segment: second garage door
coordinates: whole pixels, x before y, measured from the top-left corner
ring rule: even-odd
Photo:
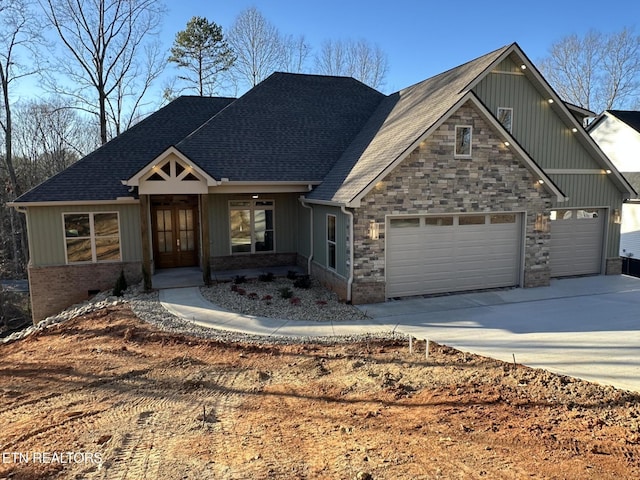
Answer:
[[[387,227],[386,279],[387,285],[387,297],[394,297],[492,288],[518,285],[520,276],[522,237],[522,215],[513,213],[498,213],[481,215],[403,216],[388,218]]]
[[[592,274],[597,274],[601,272],[604,224],[604,209],[569,209],[552,211],[551,216],[550,264],[552,277]]]

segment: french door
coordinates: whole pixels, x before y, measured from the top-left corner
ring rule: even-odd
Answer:
[[[169,268],[193,266],[198,265],[198,214],[197,199],[187,197],[183,198],[158,199],[152,202],[152,215],[154,260],[157,268]]]

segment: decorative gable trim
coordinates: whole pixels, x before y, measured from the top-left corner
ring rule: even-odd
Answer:
[[[394,161],[390,164],[356,196],[351,201],[347,203],[346,207],[359,208],[362,199],[372,190],[377,183],[383,179],[397,167],[412,152],[426,139],[430,136],[455,112],[465,103],[470,102],[477,108],[480,113],[495,129],[498,134],[504,141],[509,143],[509,147],[519,156],[530,171],[535,174],[549,192],[556,197],[558,202],[563,202],[568,199],[536,162],[521,148],[517,142],[511,135],[486,108],[473,92],[469,92],[457,102],[436,122],[427,129],[422,136],[417,139]]]
[[[121,182],[125,185],[138,188],[140,194],[207,194],[209,186],[217,186],[218,182],[195,164],[175,147],[170,147],[164,152],[129,179]]]

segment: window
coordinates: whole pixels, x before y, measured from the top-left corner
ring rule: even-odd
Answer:
[[[499,107],[497,111],[497,116],[498,120],[507,131],[511,133],[512,132],[513,118],[513,108]]]
[[[231,248],[231,254],[244,253],[269,252],[274,252],[274,201],[253,200],[251,201],[230,201],[230,210]]]
[[[71,213],[63,214],[65,242],[67,263],[110,262],[121,261],[119,227],[119,218],[117,212],[99,213]]]
[[[426,226],[453,226],[453,217],[449,216],[444,217],[436,216],[429,216],[424,219]]]
[[[420,218],[390,218],[390,224],[391,228],[412,228],[420,226]]]
[[[459,225],[484,225],[486,219],[484,215],[464,215],[459,217]]]
[[[336,216],[329,214],[327,217],[327,266],[331,269],[336,270]]]
[[[454,156],[471,156],[472,126],[455,126],[455,141]]]

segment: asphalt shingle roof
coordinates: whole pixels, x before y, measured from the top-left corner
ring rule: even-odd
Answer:
[[[369,119],[384,97],[381,93],[351,78],[298,74],[275,73],[210,120],[176,147],[215,179],[227,178],[231,181],[321,181]]]
[[[120,182],[131,177],[169,147],[176,144],[233,101],[231,98],[213,98],[184,96],[178,98],[99,148],[60,173],[19,197],[15,203],[32,202],[113,200],[119,197],[132,196],[127,187]]]
[[[470,84],[511,46],[506,46],[455,68],[388,96],[380,105],[369,121],[330,172],[323,183],[306,197],[312,199],[347,203],[351,201],[369,185],[393,162],[401,155],[467,93]]]

